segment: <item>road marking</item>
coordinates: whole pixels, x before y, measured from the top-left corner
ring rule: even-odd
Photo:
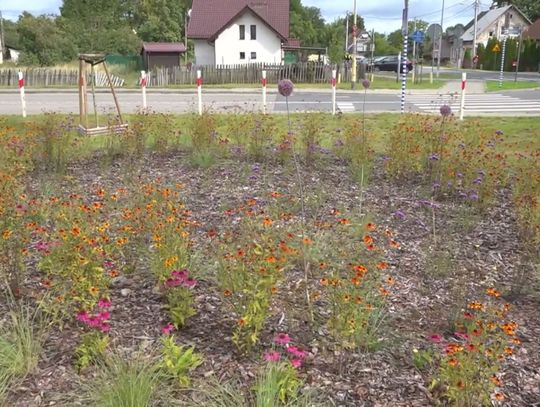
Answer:
[[[337,108],[343,112],[351,112],[355,111],[355,108],[353,103],[351,102],[337,102]]]
[[[540,113],[540,101],[535,100],[521,99],[510,95],[498,94],[478,94],[474,95],[466,95],[464,110],[469,113],[475,112],[478,113],[503,112],[527,112],[536,114]],[[420,110],[432,113],[438,112],[441,105],[446,104],[455,109],[459,109],[459,98],[453,95],[432,95],[428,94],[418,95],[411,95],[405,100],[410,104]]]

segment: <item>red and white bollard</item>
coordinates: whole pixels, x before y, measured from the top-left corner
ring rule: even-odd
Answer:
[[[20,91],[20,95],[22,108],[22,114],[23,118],[26,118],[26,103],[25,99],[24,80],[23,74],[20,70],[18,73],[18,83]]]
[[[462,73],[461,90],[460,110],[459,120],[463,120],[464,114],[465,95],[466,81],[467,74],[464,72]]]
[[[201,73],[201,70],[197,70],[197,77],[196,82],[197,86],[198,98],[198,111],[199,115],[202,115],[202,85],[203,81]]]
[[[262,86],[262,108],[263,114],[266,114],[267,100],[267,81],[266,70],[262,70],[262,81],[261,79]]]
[[[141,71],[140,85],[142,90],[143,108],[144,109],[148,108],[147,107],[146,86],[147,88],[147,75],[145,71]]]
[[[336,69],[332,70],[332,77],[331,81],[332,89],[332,114],[335,115],[336,113],[336,86],[337,82],[336,77]]]

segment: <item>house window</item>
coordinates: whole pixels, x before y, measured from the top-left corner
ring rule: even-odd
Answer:
[[[251,25],[250,28],[250,36],[251,40],[256,40],[256,25]]]
[[[489,37],[492,37],[493,35],[493,31],[490,31],[489,33]]]
[[[239,38],[240,40],[244,40],[245,38],[245,25],[239,25]]]
[[[244,60],[245,58],[245,52],[240,52],[240,60]]]
[[[251,52],[251,60],[256,60],[257,57],[256,52]]]

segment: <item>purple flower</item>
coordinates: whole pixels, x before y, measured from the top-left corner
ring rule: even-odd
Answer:
[[[432,154],[429,158],[429,160],[434,161],[440,160],[439,159],[439,158],[438,154],[434,154],[436,153]]]
[[[435,189],[439,189],[441,185],[439,184],[441,183],[435,182],[432,184],[432,188]]]
[[[174,329],[174,326],[171,322],[161,329],[162,334],[167,334],[171,333]]]
[[[505,133],[501,130],[498,130],[494,133],[497,135],[502,135]]]
[[[287,97],[291,95],[293,91],[294,86],[292,82],[288,79],[283,79],[278,82],[278,91],[282,96]]]
[[[452,110],[450,106],[446,104],[445,104],[440,107],[440,114],[444,117],[450,116],[452,114]]]
[[[266,352],[264,355],[265,360],[275,362],[280,360],[280,353],[275,351],[269,351],[271,352]]]
[[[406,216],[406,215],[402,210],[398,210],[393,214],[395,218],[402,220],[404,220]]]
[[[473,191],[469,194],[469,199],[473,200],[474,201],[478,200],[479,197],[477,192]]]
[[[482,182],[482,178],[476,178],[473,182],[473,184],[478,185],[480,185]]]
[[[362,82],[362,87],[363,85],[364,89],[368,89],[370,86],[370,81],[368,79],[364,79]]]

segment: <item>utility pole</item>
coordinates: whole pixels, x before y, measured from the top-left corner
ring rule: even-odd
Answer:
[[[357,56],[357,17],[356,0],[354,0],[353,5],[353,48],[354,52],[352,64],[352,73],[351,86],[353,90],[356,89],[357,75],[357,60],[356,62]]]
[[[187,68],[188,54],[188,40],[187,36],[188,24],[188,20],[189,10],[186,10],[185,13],[185,17],[184,21],[185,25],[184,29],[185,47],[186,48],[185,53],[184,59],[185,65]]]
[[[440,64],[441,60],[442,48],[442,40],[444,29],[443,29],[444,9],[444,0],[442,0],[441,19],[441,33],[439,39],[439,46],[437,62],[437,68],[436,77],[439,78]]]
[[[477,33],[477,20],[479,4],[479,0],[475,0],[474,11],[473,42],[473,46],[471,56],[471,68],[473,67],[476,54]]]
[[[346,25],[345,42],[345,52],[347,55],[348,51],[348,45],[349,27],[349,17],[348,19],[349,14],[347,10],[346,15]]]
[[[522,42],[523,27],[521,25],[520,27],[520,35],[518,45],[517,59],[516,64],[516,68],[515,73],[514,82],[517,82],[518,72],[519,70],[520,58]]]
[[[0,11],[0,64],[4,63],[3,62],[4,57],[6,54],[6,49],[5,40],[4,29],[3,18],[1,10]]]

